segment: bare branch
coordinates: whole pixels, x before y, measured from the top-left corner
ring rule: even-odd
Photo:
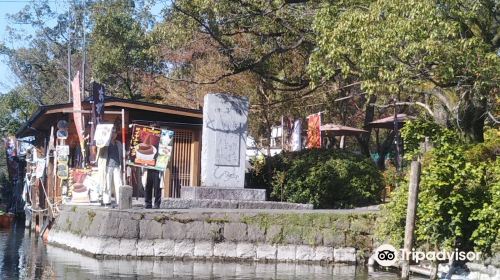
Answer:
[[[487,113],[490,118],[494,123],[499,124],[500,124],[500,121],[495,118],[491,113],[489,110]]]
[[[383,105],[372,103],[369,105],[380,108],[384,108],[396,106],[405,105],[417,105],[424,108],[432,117],[434,117],[434,113],[433,112],[428,105],[425,104],[421,102],[398,102],[394,103],[386,104]]]

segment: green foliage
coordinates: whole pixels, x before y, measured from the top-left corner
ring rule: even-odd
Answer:
[[[146,27],[139,17],[135,13],[133,2],[121,0],[113,0],[115,1],[99,2],[92,7],[92,13],[93,29],[91,35],[92,43],[90,46],[90,51],[92,66],[92,72],[95,79],[108,85],[111,92],[120,93],[126,97],[133,98],[140,95],[139,85],[143,74],[149,69],[153,68],[152,58],[148,57],[149,42],[146,33]]]
[[[406,219],[408,192],[408,180],[403,180],[395,190],[390,194],[391,198],[389,202],[382,207],[382,214],[379,219],[378,225],[376,229],[376,234],[377,238],[384,242],[388,242],[397,248],[402,248],[404,240],[404,231]]]
[[[379,1],[361,0],[349,0],[345,1],[332,1],[319,12],[314,23],[318,47],[311,57],[309,71],[316,83],[329,79],[341,73],[344,78],[357,78],[361,83],[362,88],[365,92],[388,98],[396,95],[400,100],[419,101],[431,106],[440,105],[442,109],[434,109],[446,114],[446,121],[459,124],[466,134],[471,134],[476,141],[482,141],[482,130],[487,104],[494,103],[487,98],[497,89],[500,75],[500,58],[497,54],[500,44],[497,18],[500,14],[500,10],[487,0],[477,1],[470,0],[446,1],[424,0],[383,0]],[[435,117],[439,116],[434,112],[430,112]],[[426,111],[433,111],[427,106]],[[459,120],[454,119],[457,115]]]
[[[472,234],[471,238],[477,249],[490,255],[494,252],[500,252],[500,174],[500,159],[497,159],[492,167],[486,171],[492,172],[486,176],[493,177],[487,182],[491,182],[487,191],[483,194],[486,198],[481,208],[474,209],[469,221],[477,223],[479,224]]]
[[[81,22],[82,10],[81,3],[68,2],[71,12],[71,16],[65,8],[63,13],[57,13],[57,4],[51,5],[49,0],[30,1],[23,9],[16,13],[9,15],[9,36],[12,41],[23,43],[0,47],[0,53],[5,55],[11,71],[15,74],[19,85],[14,90],[23,93],[32,104],[43,105],[61,103],[68,100],[67,86],[68,74],[68,46],[70,50],[71,58],[73,63],[71,73],[76,73],[76,69],[81,63],[81,54],[79,50],[81,46],[82,25],[74,22]],[[26,32],[25,26],[29,26],[34,32]],[[67,36],[70,31],[72,36]]]
[[[450,130],[446,129],[431,121],[420,119],[407,122],[401,130],[401,134],[404,141],[405,153],[405,159],[410,160],[415,159],[421,152],[421,143],[424,143],[427,138],[431,145],[446,145],[459,143],[460,139],[457,134]]]
[[[6,136],[15,134],[23,122],[27,121],[32,111],[33,113],[35,107],[33,103],[27,100],[26,93],[14,90],[8,93],[0,95],[0,136]]]
[[[472,234],[471,238],[476,248],[490,255],[494,252],[500,252],[500,158],[497,157],[500,153],[500,130],[492,129],[486,132],[485,142],[470,149],[467,157],[475,160],[474,165],[483,162],[487,162],[485,178],[486,190],[483,194],[485,201],[480,208],[474,210],[470,218],[470,221],[479,223],[477,227]]]
[[[469,250],[475,248],[485,254],[489,254],[498,247],[500,217],[498,213],[500,209],[499,196],[499,161],[495,156],[500,147],[500,141],[496,138],[487,138],[488,142],[474,145],[466,145],[456,132],[453,138],[451,131],[421,124],[409,127],[429,129],[436,132],[433,136],[434,149],[424,157],[417,212],[416,233],[416,245],[437,248]],[[401,246],[404,233],[408,187],[406,183],[393,192],[391,202],[384,207],[383,220],[378,230],[379,239],[388,239],[396,245]],[[420,133],[415,133],[416,138],[422,137]]]
[[[271,199],[279,201],[282,196],[284,201],[299,203],[311,203],[317,208],[347,208],[374,204],[380,202],[380,194],[383,187],[383,179],[373,162],[361,156],[350,153],[331,150],[312,149],[298,152],[284,153],[266,159],[266,161],[254,165],[254,175],[258,178],[257,182],[271,190]]]

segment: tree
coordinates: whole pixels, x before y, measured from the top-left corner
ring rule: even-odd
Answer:
[[[14,135],[22,124],[28,120],[33,110],[33,104],[26,97],[27,91],[21,88],[17,88],[7,93],[0,95],[0,138],[8,136]]]
[[[481,1],[458,0],[454,1],[391,1],[387,0],[376,1],[352,0],[336,2],[324,7],[317,17],[314,26],[318,36],[318,47],[311,59],[310,72],[316,82],[330,79],[340,71],[344,77],[353,77],[361,81],[362,90],[371,95],[376,95],[379,100],[392,98],[420,106],[437,121],[459,128],[473,141],[483,141],[483,130],[486,113],[490,110],[491,100],[498,91],[498,83],[500,76],[500,59],[497,54],[500,43],[497,29],[500,12],[494,1],[485,0]]]
[[[0,50],[0,54],[4,54],[8,58],[8,62],[13,73],[17,76],[19,83],[18,89],[24,92],[23,96],[35,105],[42,105],[60,103],[68,100],[68,70],[75,74],[77,68],[81,68],[80,38],[83,32],[80,24],[74,24],[82,19],[82,6],[69,2],[71,14],[67,12],[60,14],[54,12],[48,1],[34,1],[15,14],[9,16],[12,23],[9,27],[12,39],[27,41],[26,45],[22,47],[8,47],[4,45]],[[23,25],[30,25],[34,30],[34,34],[28,33],[18,27]],[[68,69],[68,47],[72,61],[71,69]]]
[[[414,243],[416,247],[425,247],[427,251],[452,250],[456,248],[462,251],[470,251],[474,249],[480,251],[485,255],[492,255],[497,251],[500,245],[500,233],[499,228],[500,222],[498,192],[500,185],[500,179],[497,174],[500,167],[500,162],[497,156],[497,152],[500,148],[500,142],[498,136],[499,131],[492,129],[487,131],[484,143],[466,144],[463,138],[455,131],[443,128],[437,124],[419,120],[411,122],[404,127],[403,131],[408,159],[420,154],[420,143],[428,136],[434,145],[433,149],[422,156],[422,174],[420,178],[416,226],[416,239]],[[408,186],[407,182],[396,189],[389,203],[384,207],[380,225],[378,229],[381,239],[389,238],[392,245],[401,246],[403,242],[406,213],[406,207],[408,199]]]
[[[91,36],[92,43],[89,48],[90,52],[93,78],[98,81],[107,85],[109,93],[134,99],[142,96],[141,88],[142,80],[147,72],[154,71],[154,65],[153,60],[148,51],[150,47],[150,43],[147,36],[146,30],[152,23],[152,19],[150,14],[144,12],[148,7],[143,5],[136,7],[134,1],[122,0],[116,0],[112,1],[99,1],[92,6],[92,11],[91,18],[93,26]]]
[[[315,46],[314,35],[311,28],[313,19],[319,5],[316,1],[300,3],[294,3],[290,1],[261,1],[251,0],[229,1],[194,1],[176,0],[166,8],[166,19],[154,29],[155,56],[165,62],[160,74],[155,80],[160,84],[180,84],[189,89],[186,95],[198,100],[206,92],[230,92],[234,94],[248,96],[252,105],[250,114],[251,134],[257,139],[270,137],[271,126],[279,123],[282,115],[293,115],[300,116],[321,111],[327,91],[334,91],[335,84],[322,84],[311,88],[309,76],[306,69],[310,54]]]

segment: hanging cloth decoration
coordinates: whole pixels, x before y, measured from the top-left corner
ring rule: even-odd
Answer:
[[[81,152],[83,158],[85,153],[84,144],[83,126],[82,115],[81,92],[80,89],[80,75],[79,70],[75,76],[72,82],[71,81],[73,96],[73,115],[76,131],[79,139]]]
[[[302,128],[302,120],[300,119],[296,119],[294,122],[292,135],[291,137],[292,139],[291,140],[292,144],[291,145],[292,151],[300,151],[302,148],[302,134],[301,136]]]
[[[307,147],[308,149],[315,148],[321,148],[321,133],[320,129],[321,125],[321,113],[316,113],[318,114],[309,115],[308,117],[308,121],[307,142]]]

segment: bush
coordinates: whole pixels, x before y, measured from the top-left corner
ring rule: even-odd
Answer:
[[[254,161],[250,182],[255,185],[265,186],[270,194],[270,200],[313,204],[315,208],[349,208],[379,203],[381,198],[381,192],[384,186],[382,177],[372,160],[351,153],[332,150],[315,149],[296,152],[287,152],[271,157]]]
[[[499,160],[496,156],[500,146],[500,142],[497,137],[488,138],[485,143],[470,145],[461,140],[458,133],[445,129],[439,128],[434,130],[434,135],[430,135],[435,148],[424,156],[420,180],[416,227],[416,247],[423,246],[432,249],[443,249],[452,250],[456,248],[461,250],[468,251],[474,248],[486,254],[490,254],[498,249],[498,244],[500,225],[500,177],[499,173],[500,169]],[[380,239],[390,242],[397,247],[402,245],[404,232],[408,191],[408,187],[406,183],[393,192],[391,202],[384,207],[382,218],[377,231]],[[418,131],[411,131],[422,126],[414,126],[410,123],[403,128],[405,135],[423,135]]]

